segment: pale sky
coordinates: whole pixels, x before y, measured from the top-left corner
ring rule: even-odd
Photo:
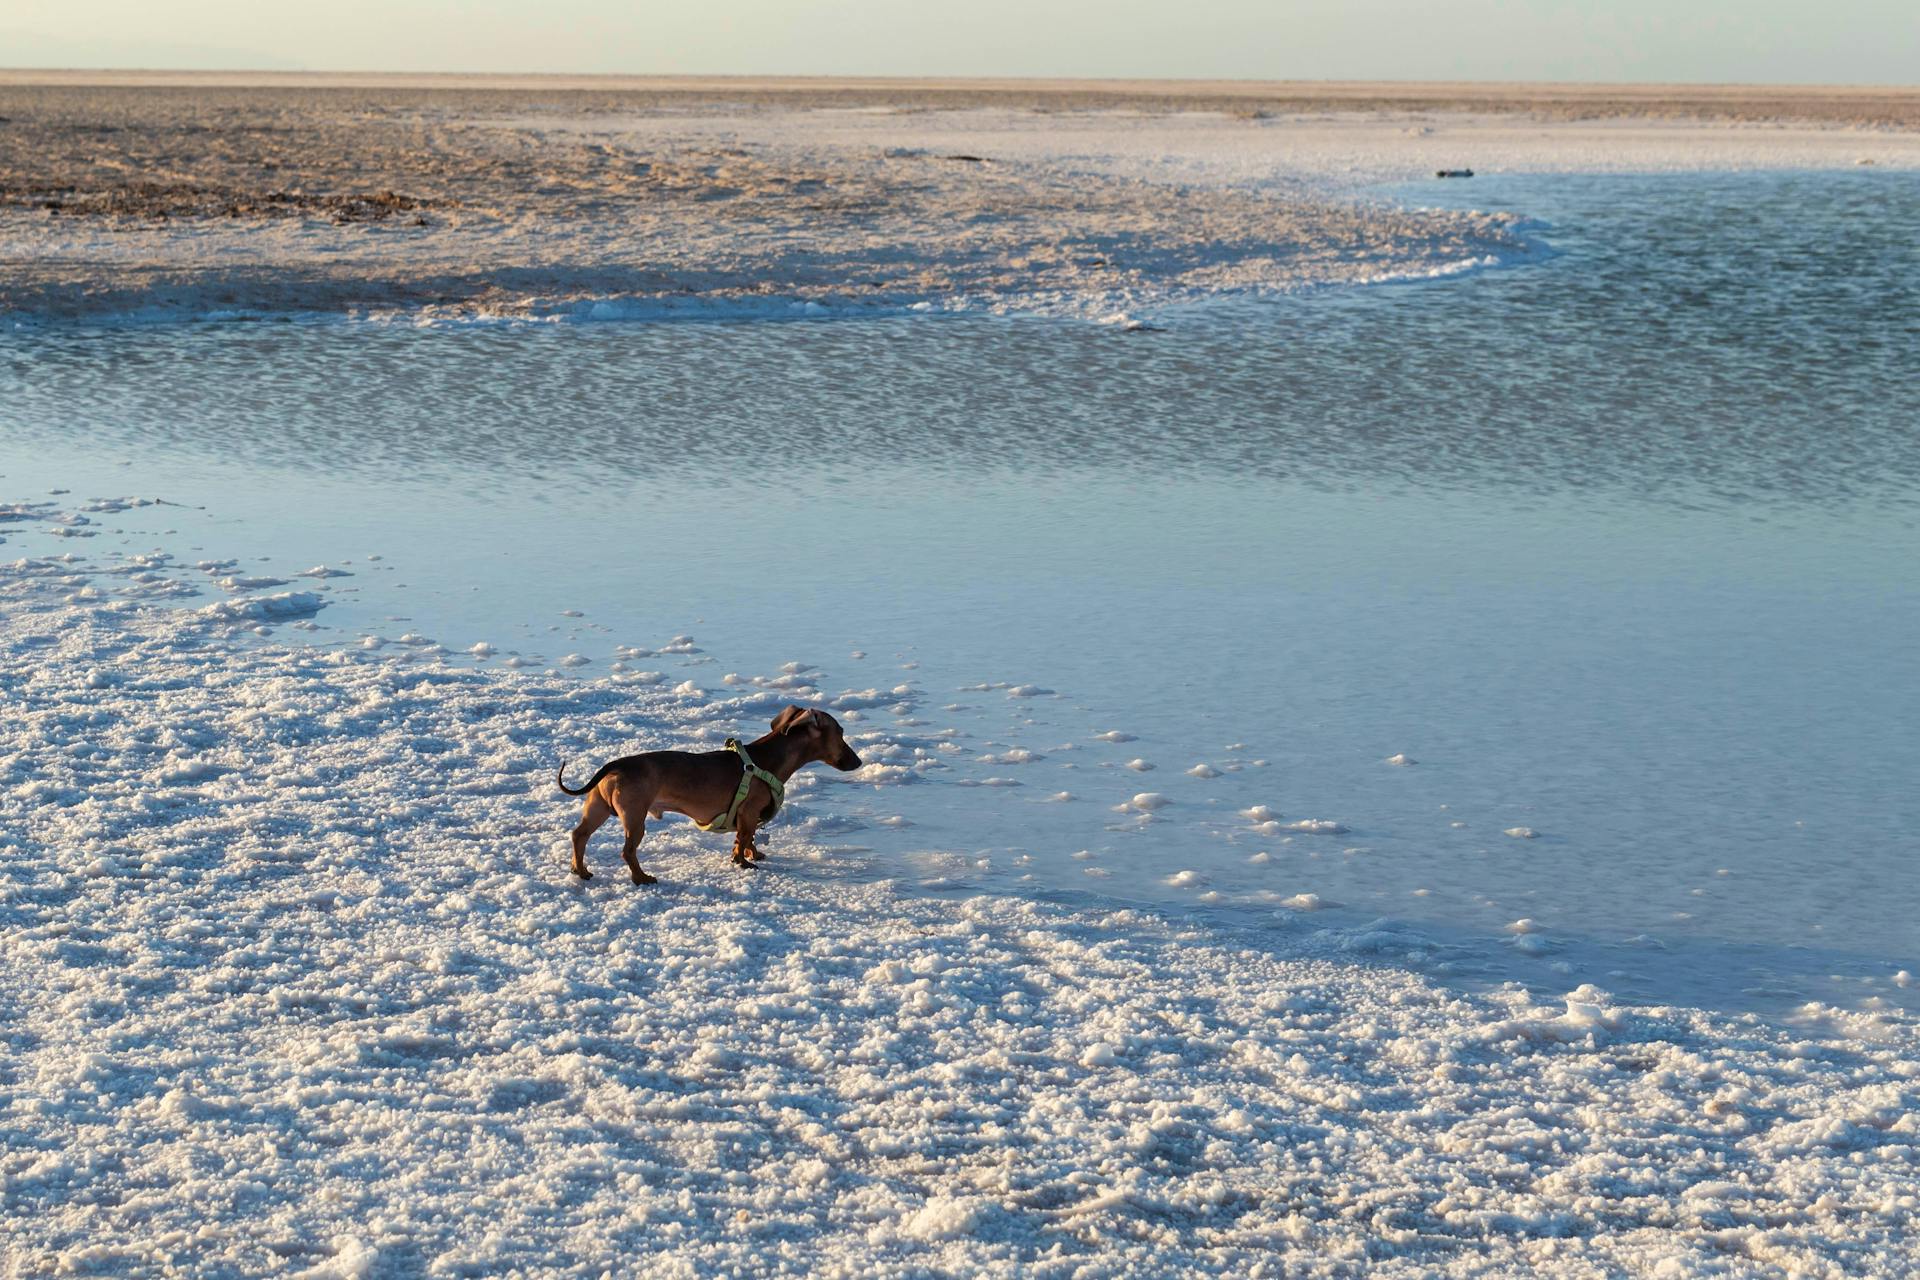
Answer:
[[[1920,81],[1920,0],[1210,0],[0,0],[0,66],[704,74],[1656,81],[1911,84]]]

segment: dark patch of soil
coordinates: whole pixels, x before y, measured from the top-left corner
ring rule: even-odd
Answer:
[[[0,205],[41,209],[55,215],[115,217],[159,221],[178,219],[272,219],[298,217],[324,217],[337,224],[380,222],[400,214],[442,207],[452,202],[414,197],[386,190],[369,193],[318,193],[282,190],[251,192],[175,183],[134,182],[103,188],[45,184],[0,185]]]

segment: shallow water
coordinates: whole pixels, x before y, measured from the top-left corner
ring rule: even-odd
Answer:
[[[1920,387],[1911,363],[1920,326],[1920,178],[1878,174],[1484,179],[1398,193],[1525,211],[1557,253],[1541,262],[1437,283],[1199,305],[1167,314],[1158,334],[1005,317],[442,329],[292,324],[16,333],[0,339],[0,466],[7,499],[145,494],[185,505],[101,516],[90,554],[160,545],[279,572],[340,563],[321,641],[417,633],[606,670],[615,649],[691,633],[700,652],[635,660],[702,686],[803,661],[826,692],[911,685],[849,727],[956,750],[923,786],[819,792],[845,832],[845,857],[934,889],[1125,896],[1294,931],[1385,918],[1426,937],[1443,972],[1771,1010],[1809,999],[1913,1001],[1893,975],[1916,965],[1920,609]],[[1255,827],[1253,805],[1347,828],[1324,834]],[[13,555],[65,549],[23,527],[7,533]],[[1148,790],[1171,801],[1149,817],[1113,808]],[[582,742],[582,756],[634,745]]]

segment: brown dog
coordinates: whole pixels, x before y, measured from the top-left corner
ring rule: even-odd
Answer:
[[[566,787],[563,762],[556,780],[566,794],[587,796],[581,820],[572,832],[573,874],[591,879],[584,856],[589,837],[611,816],[619,816],[626,836],[621,853],[636,884],[656,883],[638,864],[637,849],[644,835],[646,817],[681,812],[708,829],[724,830],[723,821],[731,815],[735,838],[732,861],[744,868],[764,856],[754,844],[755,831],[779,807],[775,792],[759,775],[749,778],[743,795],[741,785],[748,768],[735,749],[711,752],[654,751],[616,759],[602,766],[582,789]],[[840,724],[824,711],[788,705],[772,720],[771,731],[743,748],[759,771],[772,774],[782,785],[803,766],[820,760],[846,772],[861,767],[861,759],[847,744]]]

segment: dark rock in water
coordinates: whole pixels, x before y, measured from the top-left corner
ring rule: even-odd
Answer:
[[[1470,178],[1474,177],[1474,171],[1468,167],[1464,169],[1442,169],[1437,171],[1436,177],[1443,179],[1458,178]]]
[[[1138,321],[1126,324],[1121,331],[1125,333],[1156,333],[1165,332],[1165,328]]]
[[[968,154],[952,154],[941,157],[946,160],[972,163],[985,163],[984,157]]]

